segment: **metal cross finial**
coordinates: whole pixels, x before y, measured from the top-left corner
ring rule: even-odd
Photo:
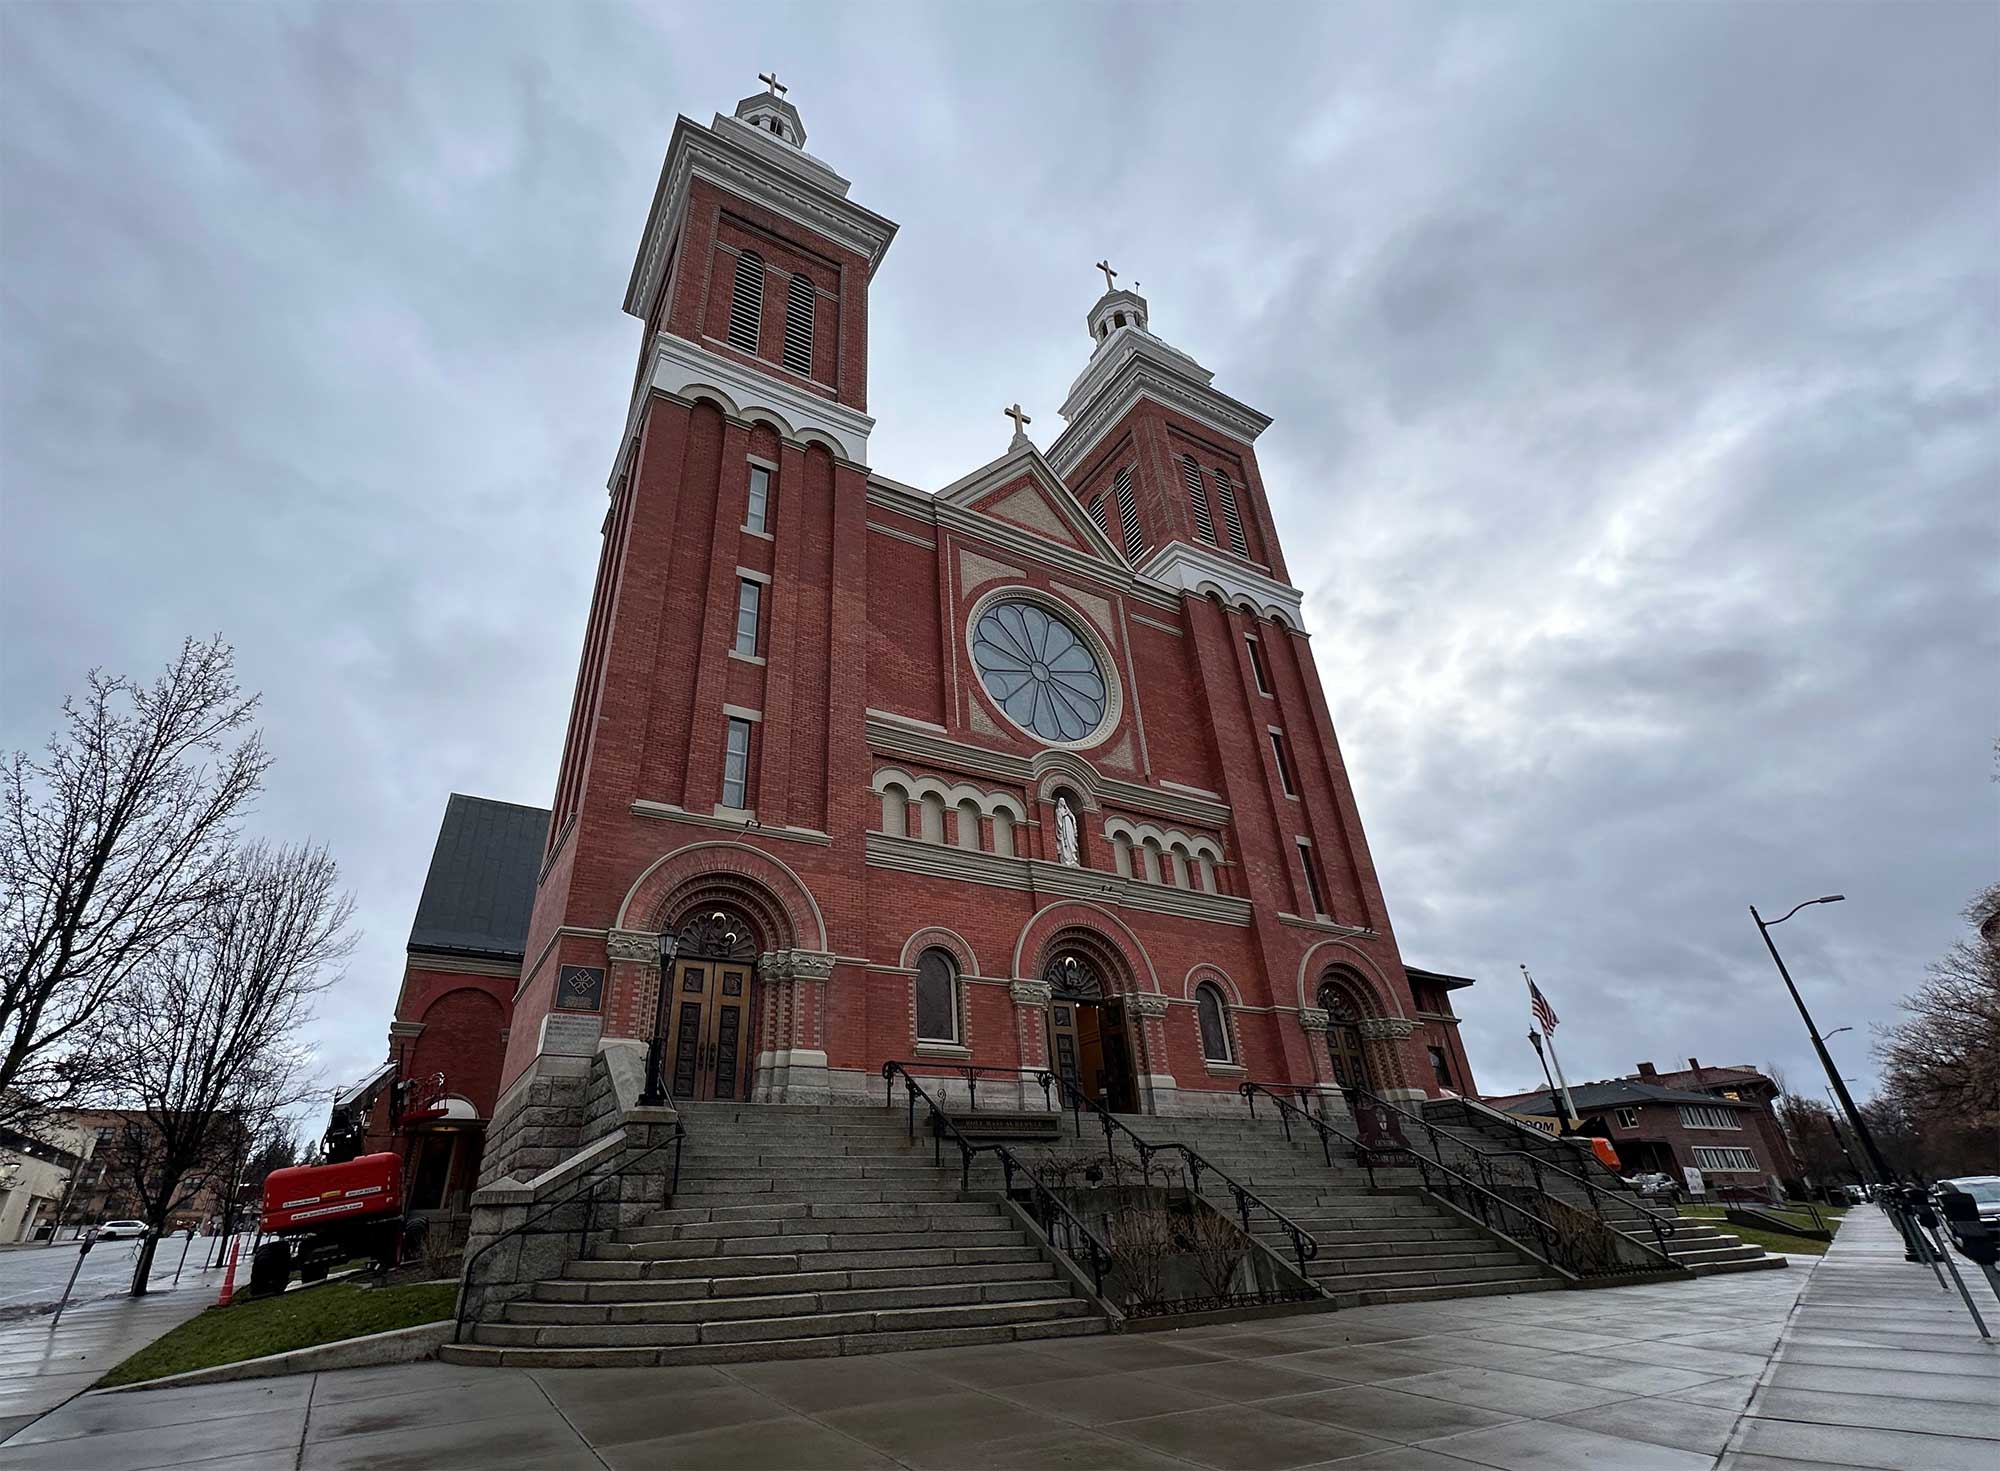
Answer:
[[[1107,260],[1100,260],[1095,266],[1105,274],[1107,285],[1107,293],[1115,289],[1115,277],[1117,273],[1110,267]]]
[[[1015,403],[1003,410],[1003,414],[1013,420],[1015,425],[1015,432],[1017,436],[1023,434],[1025,425],[1032,422],[1031,416],[1023,412],[1019,404]]]
[[[780,83],[775,72],[758,75],[758,80],[766,83],[771,95],[776,96],[782,96],[789,88]]]

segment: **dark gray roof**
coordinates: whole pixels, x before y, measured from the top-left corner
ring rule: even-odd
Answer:
[[[1678,1104],[1682,1103],[1753,1109],[1756,1105],[1706,1094],[1666,1088],[1624,1080],[1572,1084],[1570,1094],[1579,1113],[1589,1113],[1615,1107],[1630,1107],[1651,1103]],[[1490,1105],[1508,1113],[1529,1114],[1550,1114],[1556,1111],[1549,1092],[1545,1089],[1518,1097],[1486,1100]]]
[[[1405,965],[1406,976],[1413,981],[1424,981],[1438,984],[1446,990],[1453,990],[1476,985],[1476,979],[1431,971],[1417,967]]]
[[[456,794],[449,799],[407,948],[513,961],[522,958],[550,817],[548,810]]]

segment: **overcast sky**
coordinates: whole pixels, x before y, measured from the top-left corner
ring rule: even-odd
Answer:
[[[1258,449],[1400,943],[1409,962],[1480,978],[1457,997],[1478,1079],[1491,1092],[1537,1082],[1518,968],[1525,960],[1563,1017],[1557,1039],[1573,1081],[1684,1059],[1779,1064],[1816,1091],[1813,1059],[1745,910],[1843,891],[1777,932],[1847,1070],[1869,1080],[1866,1033],[1960,930],[1959,908],[2000,872],[1994,765],[2000,534],[2000,217],[1994,128],[2000,28],[1993,5],[1492,5],[803,6],[10,4],[0,8],[0,746],[37,745],[90,665],[150,675],[187,632],[233,639],[278,761],[253,827],[333,845],[366,933],[316,1032],[329,1084],[382,1057],[403,947],[447,793],[549,802],[639,328],[618,307],[675,115],[726,112],[775,66],[823,159],[853,180],[853,199],[901,223],[871,296],[873,466],[936,489],[1004,450],[1017,396],[1045,446],[1089,346],[1083,323],[1105,255],[1151,300],[1154,329],[1216,371],[1216,386],[1276,416]]]

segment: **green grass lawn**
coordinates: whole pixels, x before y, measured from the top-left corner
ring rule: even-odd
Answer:
[[[454,1310],[456,1283],[431,1283],[372,1290],[345,1281],[264,1299],[239,1298],[228,1307],[212,1307],[123,1361],[101,1380],[98,1387],[110,1387],[449,1318]]]
[[[1724,1219],[1724,1206],[1683,1203],[1679,1208],[1680,1216],[1714,1221],[1718,1228],[1768,1252],[1791,1255],[1824,1255],[1830,1243],[1811,1238],[1738,1225]],[[1812,1225],[1811,1217],[1803,1211],[1763,1206],[1754,1208],[1766,1214],[1804,1226]],[[1830,1228],[1837,1230],[1845,1208],[1821,1206],[1820,1214]]]

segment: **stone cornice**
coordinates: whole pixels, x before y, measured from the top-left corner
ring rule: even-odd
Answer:
[[[785,439],[798,442],[802,436],[818,433],[843,460],[864,463],[874,418],[834,399],[786,382],[777,372],[755,369],[673,333],[661,332],[654,337],[652,362],[639,402],[647,389],[685,398],[693,388],[707,386],[725,395],[730,416],[747,420],[766,415],[777,421],[774,425]],[[616,482],[624,450],[619,464],[614,465],[612,483]]]
[[[1041,860],[1007,857],[879,833],[867,833],[865,862],[869,866],[1023,891],[1041,898],[1078,898],[1126,908],[1165,913],[1196,921],[1248,927],[1252,920],[1252,907],[1247,900],[1134,881],[1101,870],[1074,868]]]
[[[1043,453],[1058,474],[1068,476],[1115,424],[1143,398],[1202,423],[1222,434],[1250,445],[1270,425],[1271,418],[1211,388],[1164,369],[1157,361],[1142,355],[1133,355],[1099,388],[1092,392],[1084,408]]]
[[[871,718],[866,721],[865,735],[871,747],[879,752],[950,769],[1028,785],[1040,774],[1034,760],[918,730],[886,720]],[[1134,812],[1162,815],[1214,828],[1227,827],[1233,814],[1227,804],[1095,774],[1094,792],[1100,802]]]
[[[788,826],[761,825],[690,812],[671,804],[648,799],[635,799],[628,809],[636,816],[724,830],[744,836],[757,836],[824,846],[831,845],[831,835],[817,830]]]
[[[1328,920],[1309,919],[1281,911],[1277,917],[1282,924],[1332,935],[1369,939],[1378,938],[1378,932],[1372,927],[1347,925]]]
[[[1144,575],[1158,582],[1198,596],[1213,591],[1234,607],[1247,601],[1265,616],[1280,616],[1292,628],[1302,630],[1302,591],[1215,550],[1177,541],[1165,544],[1144,566]]]
[[[682,116],[676,121],[627,289],[623,310],[647,318],[662,283],[668,243],[679,233],[693,179],[703,178],[866,258],[871,279],[896,232],[897,224],[844,198],[847,182],[815,160],[766,157],[736,138]]]

